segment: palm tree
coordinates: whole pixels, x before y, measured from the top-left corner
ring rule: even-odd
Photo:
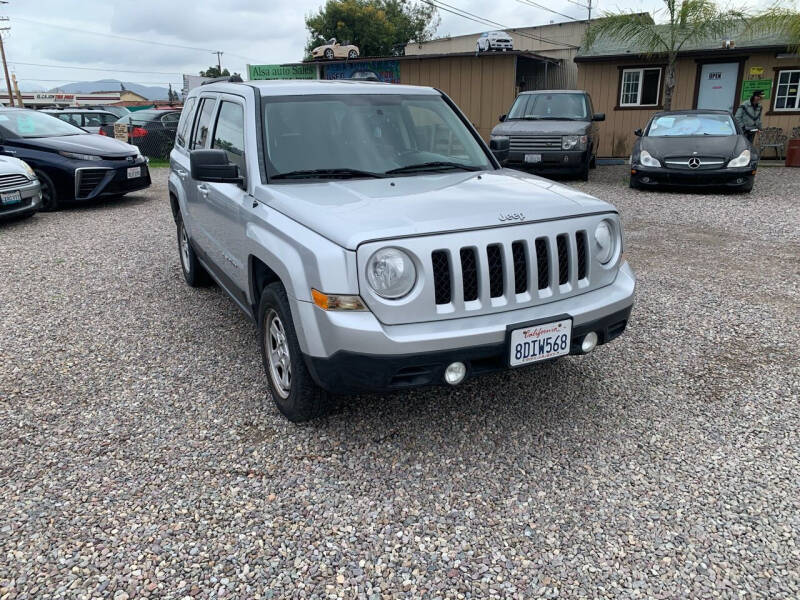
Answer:
[[[752,15],[740,10],[720,10],[712,0],[664,0],[667,9],[657,12],[666,13],[668,20],[665,24],[656,24],[648,13],[607,13],[587,30],[584,40],[585,48],[591,48],[599,37],[627,43],[645,56],[666,55],[667,63],[665,76],[664,109],[670,111],[675,85],[675,68],[678,54],[685,45],[710,39],[722,39],[747,28]],[[777,25],[764,20],[763,29],[774,29]]]

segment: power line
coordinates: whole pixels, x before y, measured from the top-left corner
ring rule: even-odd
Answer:
[[[9,60],[9,63],[17,65],[33,66],[53,68],[83,70],[109,72],[121,72],[142,74],[175,75],[181,76],[183,73],[175,72],[143,71],[138,70],[118,69],[97,68],[60,65],[24,62],[13,60]]]
[[[512,32],[519,36],[537,41],[554,45],[572,48],[578,48],[578,46],[544,37],[542,35],[524,32],[516,28],[510,28],[500,23],[464,10],[452,5],[444,3],[442,0],[422,0],[426,3],[444,11],[478,23],[482,25],[493,25]]]
[[[132,83],[136,84],[149,85],[165,85],[182,83],[176,80],[174,81],[165,82],[139,81],[127,81],[121,82],[124,84]],[[46,82],[66,82],[70,80],[65,79],[44,79],[28,77],[22,77],[19,79],[23,79],[27,81]],[[107,90],[110,91],[120,91],[118,90]],[[108,82],[111,83],[118,83],[116,82]]]
[[[579,19],[554,10],[549,8],[545,6],[532,1],[533,0],[516,0],[522,4],[526,4],[540,9],[548,11],[552,13],[569,19],[574,21],[578,21]]]

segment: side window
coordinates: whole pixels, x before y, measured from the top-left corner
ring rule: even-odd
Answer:
[[[84,113],[84,126],[91,127],[98,127],[105,124],[102,114],[94,113]]]
[[[103,126],[104,125],[112,124],[118,120],[117,116],[109,113],[110,114],[102,114],[101,116]]]
[[[197,149],[201,149],[206,147],[209,135],[209,130],[216,100],[213,98],[203,98],[198,109],[199,114],[194,129],[189,150]]]
[[[244,149],[244,116],[243,107],[238,103],[223,101],[216,121],[212,148],[225,150],[231,162],[239,167],[241,176],[246,176],[246,169]]]
[[[183,147],[186,145],[186,139],[192,119],[194,106],[196,102],[196,97],[192,97],[187,100],[181,113],[176,136],[178,146]]]
[[[62,120],[79,127],[82,127],[81,116],[79,113],[62,113],[57,115],[57,117]]]
[[[173,113],[168,113],[162,116],[161,119],[162,124],[168,127],[174,127],[179,120],[180,113],[175,112]]]

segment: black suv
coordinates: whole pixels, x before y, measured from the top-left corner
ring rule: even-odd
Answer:
[[[565,173],[588,181],[589,169],[595,166],[598,133],[596,122],[605,120],[604,113],[594,113],[589,94],[583,91],[569,90],[543,90],[522,93],[518,96],[508,114],[500,117],[501,122],[492,130],[492,138],[509,139],[509,154],[504,165],[522,167],[538,172]]]

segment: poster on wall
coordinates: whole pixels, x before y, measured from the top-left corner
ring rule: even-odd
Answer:
[[[367,81],[379,81],[389,83],[400,83],[399,65],[398,61],[390,60],[382,60],[378,61],[372,61],[340,63],[332,64],[324,66],[324,79],[332,80],[337,79],[359,79]]]
[[[772,85],[772,79],[753,79],[751,80],[746,80],[742,82],[741,97],[741,101],[744,102],[748,100],[752,95],[754,91],[759,90],[763,91],[763,97],[764,101],[770,100]]]
[[[265,80],[288,79],[317,79],[317,69],[316,65],[248,65],[248,76],[249,80]]]

